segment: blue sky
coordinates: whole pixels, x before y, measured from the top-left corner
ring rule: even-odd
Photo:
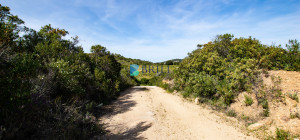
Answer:
[[[235,35],[235,37],[247,37],[251,36],[257,38],[264,44],[281,44],[285,45],[289,39],[296,39],[300,40],[300,0],[270,0],[266,1],[260,0],[157,0],[6,0],[1,2],[2,4],[10,7],[12,13],[17,15],[25,21],[25,25],[31,28],[38,30],[46,24],[65,29],[70,33],[69,37],[78,35],[82,46],[85,52],[90,52],[90,46],[97,44],[104,46],[111,52],[120,54],[126,57],[135,58],[157,62],[175,58],[184,58],[187,54],[196,48],[197,44],[204,44],[211,40],[218,34],[230,33]]]

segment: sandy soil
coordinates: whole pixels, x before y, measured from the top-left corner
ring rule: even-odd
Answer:
[[[239,129],[227,124],[222,118],[215,114],[210,110],[190,102],[185,101],[181,97],[167,93],[161,88],[153,86],[136,86],[127,90],[111,105],[104,107],[110,111],[101,117],[100,122],[104,124],[108,132],[104,137],[104,139],[160,139],[158,140],[167,139],[176,139],[180,140],[185,139],[214,139],[212,140],[221,139],[257,139],[253,137],[243,134]]]
[[[275,136],[276,129],[279,128],[289,132],[295,136],[300,136],[300,118],[295,117],[296,113],[300,113],[300,102],[295,101],[295,100],[290,98],[287,93],[297,93],[298,97],[300,97],[300,72],[290,71],[278,70],[276,71],[268,71],[268,76],[262,75],[263,82],[267,96],[269,107],[269,117],[265,117],[262,115],[263,111],[262,105],[259,105],[257,101],[258,101],[254,93],[243,92],[238,95],[233,104],[231,104],[230,109],[234,110],[237,114],[237,117],[242,118],[246,116],[249,117],[248,122],[254,122],[254,124],[249,125],[248,129],[254,132],[258,137],[263,138],[268,138],[268,136]],[[254,101],[251,106],[246,106],[244,96],[245,94],[251,97]],[[282,91],[282,95],[276,97],[276,93],[271,90],[274,86]],[[277,80],[279,76],[282,82],[276,86],[272,80],[272,77],[276,77]]]

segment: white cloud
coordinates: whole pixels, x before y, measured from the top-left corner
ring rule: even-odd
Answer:
[[[90,52],[90,45],[100,44],[106,47],[112,52],[120,54],[129,57],[153,61],[157,62],[175,58],[183,58],[190,52],[195,49],[197,44],[201,44],[206,43],[218,34],[231,33],[238,37],[246,37],[251,36],[260,40],[265,44],[284,44],[288,42],[288,39],[300,39],[300,11],[292,10],[288,13],[276,14],[269,14],[278,10],[271,5],[258,5],[253,7],[241,2],[235,2],[231,0],[210,1],[198,0],[185,0],[161,4],[164,2],[148,0],[139,1],[95,0],[77,0],[74,2],[69,0],[67,4],[57,0],[53,2],[52,1],[44,2],[37,1],[25,2],[20,0],[17,2],[8,2],[15,13],[25,20],[27,26],[38,30],[42,26],[50,23],[55,27],[63,28],[69,31],[71,36],[78,35],[85,52]],[[34,3],[34,6],[38,9],[33,9],[30,3]]]

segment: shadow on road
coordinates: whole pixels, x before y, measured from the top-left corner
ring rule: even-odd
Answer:
[[[140,91],[150,90],[149,89],[142,87],[133,87],[129,89],[128,89],[121,93],[119,97],[113,102],[109,105],[106,105],[101,108],[101,112],[99,117],[101,116],[108,115],[109,117],[117,114],[126,112],[130,110],[130,108],[134,107],[136,104],[136,102],[135,101],[130,99],[132,97],[132,93]]]
[[[139,135],[143,132],[145,131],[152,126],[152,124],[148,124],[145,122],[141,122],[139,123],[134,127],[121,133],[117,134],[109,134],[108,132],[104,139],[111,140],[118,140],[122,139],[131,140],[136,140],[145,139],[144,137],[140,136]]]
[[[132,100],[131,99],[133,93],[141,91],[148,91],[149,89],[145,87],[133,87],[131,88],[130,88],[121,93],[117,100],[116,100],[109,105],[106,105],[101,108],[101,112],[99,117],[101,117],[105,116],[109,118],[117,114],[123,113],[128,111],[137,104],[136,101]],[[106,131],[106,135],[103,135],[101,139],[113,140],[126,139],[146,139],[141,136],[139,136],[142,132],[146,131],[148,128],[152,126],[153,125],[145,122],[140,122],[135,126],[129,129],[124,131],[117,134],[113,134],[108,131]],[[108,124],[102,124],[104,128],[107,127]],[[121,127],[119,126],[112,126],[115,127]]]

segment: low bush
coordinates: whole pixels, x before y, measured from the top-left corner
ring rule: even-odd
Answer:
[[[289,132],[286,131],[278,128],[276,130],[276,139],[279,140],[287,140],[292,139],[289,133]]]
[[[233,110],[228,110],[226,114],[231,117],[236,117],[237,115],[235,111]]]
[[[299,102],[298,92],[296,91],[292,92],[294,91],[287,93],[288,97],[296,101],[297,102]]]
[[[261,115],[267,117],[268,117],[270,112],[269,108],[268,101],[266,98],[262,98],[260,99],[259,100],[259,104],[262,105],[263,109],[263,111]]]
[[[143,85],[149,85],[150,83],[149,84],[149,79],[145,78],[143,78],[140,80],[140,84]]]
[[[244,95],[245,101],[244,101],[246,105],[247,106],[251,106],[253,103],[253,99],[247,95]]]

